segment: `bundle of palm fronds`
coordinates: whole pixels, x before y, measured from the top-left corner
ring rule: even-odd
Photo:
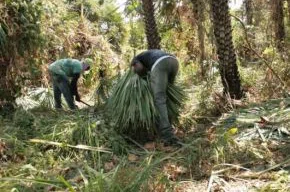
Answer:
[[[115,86],[108,101],[107,106],[109,113],[116,125],[115,126],[118,131],[124,133],[128,133],[133,135],[137,133],[149,133],[153,132],[154,125],[155,119],[158,114],[155,108],[153,97],[150,86],[149,79],[147,78],[142,78],[135,74],[131,71],[128,71],[118,82]],[[167,91],[167,104],[168,108],[169,116],[173,123],[178,117],[180,108],[185,98],[185,96],[181,88],[173,85],[169,85]]]
[[[53,108],[54,106],[54,101],[53,90],[51,88],[37,87],[39,88],[34,88],[30,89],[28,93],[28,97],[35,101],[39,103],[39,105],[49,108]]]

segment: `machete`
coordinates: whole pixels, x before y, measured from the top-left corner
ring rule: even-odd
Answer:
[[[92,106],[87,103],[81,100],[77,102],[80,102],[90,107]]]

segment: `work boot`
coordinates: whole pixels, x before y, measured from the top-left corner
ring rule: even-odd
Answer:
[[[63,108],[61,107],[55,107],[55,111],[59,112],[63,111]]]
[[[175,136],[173,136],[173,137],[165,139],[162,139],[163,143],[164,143],[164,147],[168,147],[169,146],[181,148],[183,145],[183,143]]]

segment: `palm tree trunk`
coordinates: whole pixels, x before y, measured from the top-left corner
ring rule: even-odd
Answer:
[[[255,25],[253,15],[254,17],[253,10],[253,0],[244,0],[244,5],[246,20],[246,24],[249,25]],[[255,46],[255,30],[253,28],[249,28],[247,31],[248,39],[250,41],[254,44],[252,45]],[[244,48],[244,57],[246,61],[251,61],[253,57],[252,52],[249,50]]]
[[[161,39],[159,35],[155,19],[154,10],[153,0],[142,0],[143,13],[146,31],[147,43],[149,44],[147,45],[148,49],[160,49],[160,45]]]
[[[284,18],[283,9],[283,0],[272,0],[272,19],[274,30],[274,32],[276,44],[277,49],[281,52],[284,48],[285,32]]]
[[[199,62],[201,70],[201,76],[204,77],[206,72],[203,63],[206,57],[205,52],[204,37],[205,39],[204,30],[204,25],[203,27],[204,19],[204,10],[205,6],[203,0],[192,0],[194,15],[194,17],[197,23],[197,30],[199,43],[200,55]]]
[[[9,59],[0,58],[0,96],[0,109],[2,105],[6,103],[14,103],[15,99],[15,95],[16,93],[14,88],[16,87],[12,84],[11,78],[8,77],[8,73],[9,65],[10,64]]]
[[[228,0],[210,0],[212,16],[213,24],[215,38],[216,40],[217,52],[219,60],[219,68],[223,86],[225,93],[229,93],[230,97],[236,99],[241,99],[242,95],[241,85],[240,80],[238,69],[236,62],[236,56],[233,44],[232,35],[232,31],[231,22],[229,14],[229,9]]]
[[[246,21],[247,25],[253,25],[253,0],[245,0],[244,2],[246,17]]]
[[[288,12],[288,23],[290,23],[290,0],[287,0],[287,4]]]

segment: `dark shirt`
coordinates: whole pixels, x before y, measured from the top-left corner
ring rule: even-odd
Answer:
[[[156,60],[163,56],[172,55],[157,49],[153,49],[141,53],[135,57],[133,59],[131,63],[131,65],[132,65],[137,62],[140,62],[148,71],[151,70],[152,67]]]
[[[76,74],[74,74],[73,78],[72,78],[70,86],[72,95],[74,95],[78,97],[79,97],[79,95],[77,87],[77,82],[80,76],[80,74],[78,73]]]

